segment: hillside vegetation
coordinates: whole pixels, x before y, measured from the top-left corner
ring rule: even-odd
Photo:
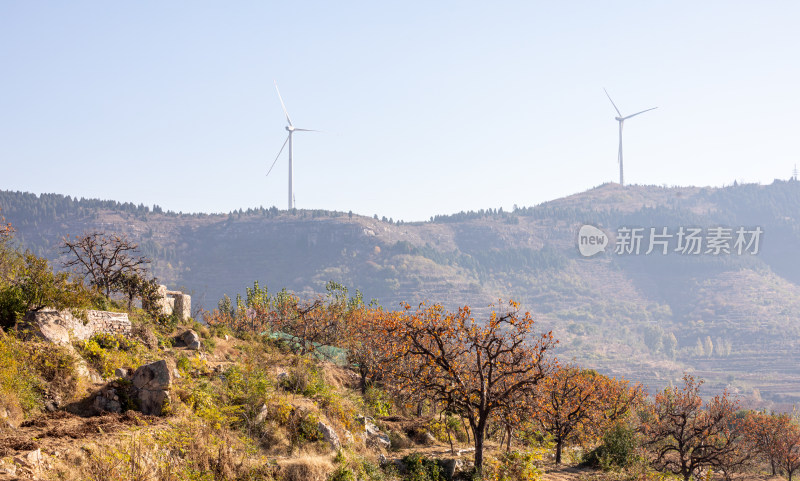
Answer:
[[[276,290],[284,287],[308,299],[321,292],[330,279],[357,289],[391,310],[406,302],[437,301],[451,309],[470,304],[477,315],[488,315],[486,306],[500,298],[517,300],[562,341],[559,354],[604,372],[643,382],[654,391],[679,380],[686,369],[703,376],[713,390],[730,389],[765,405],[785,408],[800,399],[800,370],[797,363],[800,298],[800,230],[800,183],[777,181],[770,185],[737,185],[721,189],[604,185],[586,192],[531,207],[520,207],[509,212],[493,209],[435,217],[424,223],[404,223],[337,212],[300,210],[291,212],[260,208],[221,214],[181,214],[147,206],[46,195],[0,192],[0,208],[18,230],[18,239],[34,252],[58,263],[60,237],[94,231],[126,232],[153,261],[152,271],[161,281],[193,292],[195,301],[208,307],[256,279]],[[585,260],[576,250],[576,229],[586,222],[613,232],[621,226],[677,229],[682,226],[762,228],[764,234],[758,255],[622,256],[610,252]]]

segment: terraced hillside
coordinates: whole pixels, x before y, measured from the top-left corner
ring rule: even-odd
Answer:
[[[764,402],[784,404],[800,401],[800,368],[794,360],[800,344],[800,183],[777,181],[770,185],[740,185],[720,189],[605,185],[569,197],[508,212],[497,209],[438,216],[425,223],[395,223],[345,213],[322,211],[283,211],[259,208],[225,214],[180,214],[140,205],[0,191],[0,207],[27,247],[56,260],[61,237],[96,230],[124,232],[139,242],[144,253],[153,259],[153,274],[171,285],[193,291],[196,303],[212,308],[223,294],[233,295],[256,279],[274,292],[284,287],[311,297],[329,280],[340,281],[391,308],[403,301],[413,304],[427,300],[453,307],[469,304],[477,315],[485,314],[487,305],[500,298],[518,300],[561,340],[560,357],[646,383],[653,391],[678,378],[684,370],[698,370],[714,387],[731,389]],[[647,236],[640,255],[615,255],[613,235],[622,227],[665,228],[673,234],[681,227],[762,229],[760,247],[757,255],[687,255],[674,251],[677,239],[672,237],[668,255],[645,255]],[[612,237],[610,247],[601,255],[584,259],[576,249],[577,229],[586,222],[601,227]]]

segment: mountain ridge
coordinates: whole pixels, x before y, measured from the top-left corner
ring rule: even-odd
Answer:
[[[800,183],[779,180],[769,185],[742,184],[723,188],[602,185],[579,194],[509,211],[491,209],[436,216],[430,222],[392,222],[348,213],[314,210],[251,209],[223,214],[178,214],[139,205],[0,191],[0,207],[26,247],[57,262],[59,238],[97,229],[127,233],[153,261],[153,273],[163,281],[190,291],[208,309],[224,294],[235,295],[256,280],[276,291],[284,287],[309,297],[322,291],[327,280],[337,280],[394,309],[400,302],[440,302],[451,308],[469,303],[477,317],[499,298],[519,300],[562,340],[562,357],[648,383],[653,390],[678,379],[683,370],[701,371],[713,386],[749,393],[755,388],[771,403],[800,401],[800,369],[785,367],[798,346],[800,315]],[[615,255],[611,244],[599,257],[581,258],[576,245],[577,228],[583,224],[598,225],[610,233],[622,226],[670,228],[672,233],[680,226],[763,228],[761,253],[749,256]],[[768,380],[776,368],[786,372],[782,379]],[[706,352],[706,338],[719,347]],[[668,348],[673,335],[678,345]],[[750,358],[756,365],[744,368]]]

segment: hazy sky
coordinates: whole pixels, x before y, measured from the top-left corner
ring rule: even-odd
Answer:
[[[618,179],[616,114],[602,90],[607,88],[624,114],[659,106],[625,123],[626,182],[639,184],[714,185],[788,178],[800,157],[800,3],[715,1],[545,2],[389,1],[338,2],[195,1],[53,2],[3,1],[0,6],[0,189],[58,193],[158,205],[170,210],[217,212],[257,206],[286,208],[287,159],[284,154],[269,177],[265,175],[285,138],[285,121],[272,81],[277,80],[295,126],[324,131],[295,135],[295,192],[298,208],[325,208],[414,221],[461,210],[532,205]]]

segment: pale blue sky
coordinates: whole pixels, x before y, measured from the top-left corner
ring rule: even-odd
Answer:
[[[325,208],[414,221],[461,210],[532,205],[618,179],[616,114],[602,91],[607,88],[624,114],[659,106],[625,124],[625,168],[628,183],[682,185],[721,185],[739,181],[770,183],[775,178],[788,178],[800,157],[800,5],[796,2],[529,2],[345,2],[152,2],[3,2],[0,8],[0,189],[46,192],[156,204],[170,210],[216,212],[262,205],[286,208],[286,158],[281,159],[270,177],[264,176],[285,138],[285,122],[272,81],[277,80],[295,126],[325,131],[295,135],[295,191],[298,208]]]

